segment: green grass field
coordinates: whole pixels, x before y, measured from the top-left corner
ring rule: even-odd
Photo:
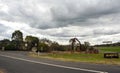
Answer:
[[[49,53],[44,55],[40,55],[38,56],[34,54],[30,55],[34,57],[44,58],[48,58],[58,60],[66,61],[79,62],[85,62],[94,63],[105,64],[109,64],[120,65],[120,58],[118,59],[106,59],[102,56],[105,55],[102,53],[107,52],[120,52],[120,47],[98,47],[99,50],[100,48],[100,53],[98,54],[92,54],[78,53],[71,53],[73,54],[69,53],[56,53],[52,54],[54,53]]]
[[[106,52],[119,52],[120,54],[120,46],[112,46],[108,47],[97,47],[100,51],[101,53]]]

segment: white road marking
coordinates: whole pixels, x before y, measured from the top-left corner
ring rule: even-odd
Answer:
[[[74,70],[78,70],[83,71],[96,73],[109,73],[107,72],[106,72],[94,70],[85,69],[73,67],[64,66],[60,65],[52,64],[41,62],[30,60],[16,57],[11,56],[3,55],[0,54],[0,56],[1,56],[14,59],[25,61],[35,63],[47,65],[57,67],[70,69]]]

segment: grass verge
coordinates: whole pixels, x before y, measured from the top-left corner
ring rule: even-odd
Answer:
[[[120,58],[118,59],[107,59],[103,58],[103,53],[97,54],[91,54],[77,53],[69,54],[71,53],[53,53],[55,54],[52,53],[42,54],[38,56],[36,53],[30,53],[29,55],[33,57],[42,58],[47,58],[55,60],[66,61],[79,62],[95,63],[100,64],[105,64],[116,65],[120,65]]]

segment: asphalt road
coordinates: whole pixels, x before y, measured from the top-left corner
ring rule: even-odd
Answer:
[[[0,69],[4,69],[6,72],[7,73],[106,73],[104,72],[113,73],[120,73],[120,66],[108,65],[90,64],[88,63],[81,63],[65,62],[57,61],[48,59],[44,59],[40,58],[42,59],[32,58],[27,56],[27,52],[0,52]]]

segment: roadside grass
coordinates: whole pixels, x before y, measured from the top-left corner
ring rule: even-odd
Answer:
[[[102,52],[119,52],[120,54],[120,46],[111,46],[107,47],[96,47]]]
[[[64,53],[60,52],[52,53],[40,54],[38,57],[37,53],[30,53],[30,56],[40,58],[47,58],[55,60],[67,61],[78,62],[85,62],[90,63],[103,64],[118,65],[120,65],[120,58],[118,59],[113,59],[115,58],[109,59],[107,59],[103,57],[104,54],[102,53],[107,52],[120,52],[120,48],[118,47],[99,47],[100,51],[100,53],[98,54],[92,54],[78,53],[79,52],[75,53],[67,53],[69,52]]]

